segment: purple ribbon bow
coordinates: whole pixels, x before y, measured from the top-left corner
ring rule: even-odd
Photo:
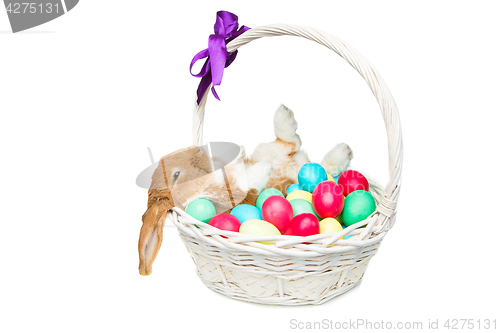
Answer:
[[[214,28],[215,34],[209,35],[208,48],[196,54],[190,64],[190,71],[193,76],[198,77],[202,77],[197,90],[197,103],[199,104],[204,94],[212,82],[212,92],[216,99],[220,100],[214,88],[221,84],[224,68],[229,66],[235,59],[237,54],[237,50],[233,52],[228,53],[225,45],[246,31],[251,29],[245,26],[241,26],[238,30],[238,17],[230,12],[224,11],[218,11],[216,21]],[[207,58],[201,70],[198,74],[192,74],[192,68],[199,59]]]

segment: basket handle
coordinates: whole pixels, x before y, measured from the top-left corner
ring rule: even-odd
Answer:
[[[386,216],[393,215],[398,197],[401,179],[403,149],[401,128],[398,110],[395,102],[385,83],[376,71],[366,59],[352,47],[337,37],[313,28],[284,24],[274,24],[257,27],[247,31],[232,41],[227,46],[227,51],[232,52],[252,41],[263,37],[286,36],[295,36],[305,38],[325,46],[335,52],[347,61],[366,81],[378,101],[385,122],[388,138],[389,160],[389,179],[385,189],[381,204]],[[209,86],[199,104],[195,103],[193,122],[193,144],[202,146],[203,124],[206,101],[210,91]]]

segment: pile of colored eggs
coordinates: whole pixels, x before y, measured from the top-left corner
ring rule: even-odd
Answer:
[[[328,174],[322,166],[316,163],[307,163],[298,172],[298,184],[291,184],[286,192],[286,197],[279,191],[273,188],[265,189],[259,196],[255,206],[244,204],[234,207],[229,214],[225,213],[216,215],[214,206],[208,199],[197,199],[188,205],[186,212],[198,220],[209,224],[220,229],[259,236],[278,235],[311,236],[315,234],[336,232],[363,220],[370,216],[376,210],[376,203],[369,191],[369,185],[367,179],[359,172],[352,170],[343,171],[337,179]],[[260,242],[264,244],[272,244],[268,242]]]

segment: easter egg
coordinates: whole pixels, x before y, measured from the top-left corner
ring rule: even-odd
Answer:
[[[288,187],[286,192],[288,196],[291,192],[295,191],[300,190],[300,185],[298,184],[293,184]]]
[[[320,229],[318,219],[312,214],[308,213],[304,213],[296,216],[291,220],[285,232],[285,235],[304,236],[308,236],[318,234]]]
[[[270,197],[276,195],[283,197],[285,196],[278,190],[273,188],[268,188],[261,192],[257,199],[256,203],[256,207],[260,209],[262,209],[262,206],[265,201]]]
[[[305,163],[301,168],[298,174],[298,178],[301,190],[304,190],[312,193],[315,187],[321,182],[327,180],[327,174],[324,168],[320,165],[316,163]]]
[[[374,199],[372,195],[368,192],[363,190],[358,190],[349,194],[345,199],[344,208],[341,215],[342,220],[345,225],[348,226],[361,221],[365,219],[369,216],[374,212],[376,208],[376,204]]]
[[[347,235],[343,237],[345,238],[343,239],[347,239],[346,240],[353,236],[354,235]],[[346,227],[343,223],[342,226],[343,229],[347,228],[347,225]]]
[[[319,225],[320,229],[319,233],[323,234],[324,233],[328,233],[342,231],[343,229],[342,225],[335,219],[333,218],[325,218],[319,222]]]
[[[340,224],[343,224],[342,218],[342,214],[339,214],[338,216],[333,219],[337,220]],[[344,199],[344,207],[345,205],[345,197]]]
[[[263,220],[269,222],[275,226],[282,233],[285,231],[288,224],[294,215],[292,206],[288,200],[280,196],[270,196],[264,203],[262,207],[262,214]]]
[[[344,197],[347,197],[351,193],[357,190],[361,190],[368,191],[369,189],[369,184],[367,180],[360,172],[353,170],[347,170],[340,174],[337,184],[342,188]]]
[[[342,231],[343,229],[342,225],[335,219],[333,218],[326,218],[319,222],[320,230],[320,234],[335,232]],[[330,244],[329,247],[335,246],[337,244]],[[344,240],[344,237],[339,238]]]
[[[241,225],[240,221],[234,216],[230,214],[218,214],[211,218],[208,224],[222,230],[226,230],[231,231],[238,232]]]
[[[286,199],[290,201],[296,199],[302,199],[312,203],[312,194],[309,192],[301,190],[296,190],[287,195]]]
[[[186,213],[190,215],[196,219],[203,222],[208,223],[212,217],[216,216],[216,211],[214,205],[208,200],[204,198],[200,198],[193,201],[188,205],[186,209]]]
[[[237,206],[232,209],[230,214],[234,216],[242,223],[250,219],[256,219],[261,220],[262,218],[261,210],[258,208],[252,205],[246,204],[242,204]]]
[[[277,235],[281,235],[278,229],[272,224],[262,220],[252,219],[246,221],[242,223],[239,229],[239,232],[245,234],[260,236]],[[275,244],[270,242],[258,241],[259,243],[266,244]]]
[[[325,181],[318,184],[318,185],[313,192],[312,197],[312,203],[314,210],[321,218],[325,218],[330,217],[335,218],[341,213],[344,206],[344,198],[341,187],[334,182],[330,181]]]
[[[310,213],[314,215],[319,219],[319,216],[317,216],[316,212],[315,212],[311,203],[305,200],[301,199],[294,199],[290,201],[290,203],[293,209],[294,215],[295,216],[305,213]]]
[[[327,173],[327,180],[332,181],[336,182],[335,181],[335,179],[329,174],[331,173]]]

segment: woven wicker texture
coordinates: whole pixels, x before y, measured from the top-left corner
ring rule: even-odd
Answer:
[[[226,48],[231,52],[257,38],[287,35],[306,38],[325,46],[344,58],[366,81],[378,101],[386,126],[389,150],[389,180],[385,188],[369,177],[370,191],[377,202],[377,210],[365,220],[355,224],[339,232],[302,237],[292,236],[253,236],[220,230],[194,219],[177,207],[169,214],[196,265],[198,274],[208,288],[233,298],[258,303],[288,305],[321,304],[353,288],[362,278],[370,260],[375,254],[383,238],[395,222],[395,213],[400,186],[403,149],[399,116],[396,105],[386,85],[367,60],[349,45],[336,37],[312,28],[281,24],[263,26],[251,29],[229,43]],[[201,145],[206,101],[210,90],[208,88],[199,105],[195,103],[193,126],[193,140],[195,145]],[[256,241],[264,241],[274,243],[266,245]],[[347,239],[339,239],[346,235],[353,235]]]

